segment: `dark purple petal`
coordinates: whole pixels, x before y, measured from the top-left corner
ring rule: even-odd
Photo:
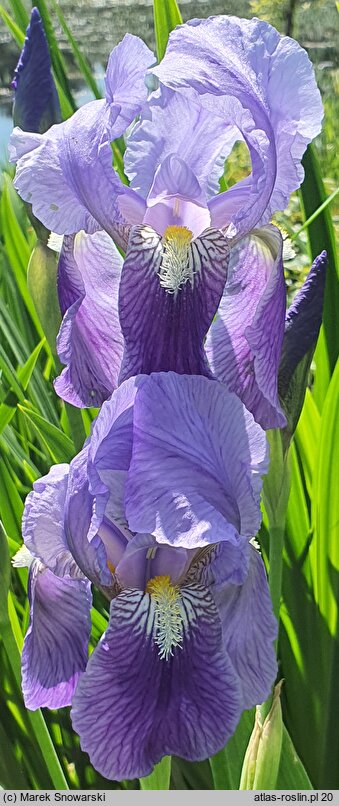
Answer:
[[[235,395],[229,393],[223,385],[200,376],[182,376],[172,372],[154,374],[144,381],[137,394],[134,407],[133,446],[132,459],[127,479],[125,503],[128,522],[131,531],[152,533],[159,542],[187,548],[194,548],[225,540],[237,543],[239,534],[251,536],[257,533],[261,519],[259,501],[262,475],[267,469],[267,451],[265,434]]]
[[[51,64],[47,42],[38,8],[33,8],[31,13],[30,22],[27,28],[25,41],[19,59],[11,86],[14,90],[13,122],[15,126],[20,126],[24,131],[44,133],[52,124],[60,122],[61,118],[60,106],[57,92],[51,70]]]
[[[59,359],[68,366],[55,382],[55,389],[61,397],[76,406],[94,406],[99,407],[117,386],[123,351],[123,343],[118,314],[118,291],[122,261],[120,254],[109,236],[102,231],[91,235],[79,233],[74,237],[65,237],[61,257],[61,277],[59,273],[59,294],[63,304],[79,291],[79,295],[65,314],[57,340]]]
[[[210,375],[203,347],[203,341],[218,306],[227,276],[228,258],[228,246],[222,234],[215,230],[207,230],[202,236],[187,244],[187,255],[185,259],[186,279],[177,279],[177,292],[171,289],[171,265],[167,266],[171,251],[164,257],[165,242],[149,227],[133,227],[122,272],[119,295],[119,312],[122,331],[125,341],[125,349],[120,381],[139,373],[174,370],[179,373]],[[172,276],[172,282],[175,286],[176,278]]]
[[[71,715],[74,729],[79,733],[82,749],[89,753],[92,765],[107,778],[118,780],[146,776],[164,755],[176,755],[191,760],[201,760],[217,752],[225,743],[234,730],[240,714],[238,683],[222,647],[221,627],[216,608],[211,596],[205,588],[198,586],[188,586],[180,591],[178,605],[183,627],[182,646],[174,648],[168,660],[159,656],[159,649],[155,641],[157,629],[154,597],[136,590],[125,591],[112,602],[109,628],[91,657],[86,672],[82,677],[75,694]]]
[[[22,656],[22,687],[26,707],[33,710],[40,707],[59,708],[70,704],[79,678],[86,667],[89,636],[91,628],[90,614],[91,602],[90,586],[87,581],[66,579],[61,579],[45,568],[37,561],[33,561],[30,572],[31,623],[25,638]]]
[[[259,552],[253,547],[249,545],[250,557],[249,571],[243,585],[233,585],[226,581],[224,585],[219,584],[211,588],[222,621],[225,650],[229,656],[239,677],[242,687],[242,708],[250,708],[264,701],[270,694],[277,672],[277,665],[273,643],[277,636],[277,624],[272,612],[272,606],[267,583],[265,568]]]
[[[282,257],[282,237],[276,228],[268,226],[255,231],[231,250],[228,277],[216,319],[212,324],[205,343],[205,348],[211,368],[217,377],[239,396],[258,422],[265,428],[282,427],[287,424],[278,399],[277,388],[277,377],[284,330],[286,297]]]
[[[262,219],[268,222],[274,210],[284,208],[292,191],[298,188],[304,176],[300,162],[308,142],[319,133],[323,113],[320,95],[315,83],[314,72],[306,52],[290,37],[282,37],[267,23],[258,19],[246,20],[233,17],[218,16],[203,20],[193,20],[183,26],[177,27],[171,34],[164,59],[153,71],[165,85],[180,91],[194,90],[203,109],[209,110],[212,117],[220,115],[225,121],[225,127],[236,126],[249,149],[252,162],[252,172],[247,202],[232,218],[233,228],[239,233],[248,231]],[[220,226],[212,218],[212,225]],[[230,222],[225,217],[224,226]]]
[[[55,574],[59,576],[82,577],[80,569],[71,553],[67,540],[64,527],[64,512],[68,480],[69,467],[66,463],[52,467],[48,474],[34,482],[32,492],[26,497],[22,528],[25,544],[31,553],[36,557]]]
[[[16,128],[12,135],[10,145],[10,159],[17,164],[15,186],[24,200],[32,204],[33,213],[46,227],[60,234],[73,234],[83,229],[91,234],[102,227],[120,242],[124,241],[124,233],[120,230],[123,222],[116,206],[117,195],[123,191],[124,186],[112,167],[112,155],[110,141],[120,136],[144,103],[147,92],[144,82],[145,70],[155,60],[153,55],[140,39],[127,35],[111,55],[106,78],[106,101],[94,101],[83,106],[67,121],[51,128],[44,136],[26,134]]]
[[[285,328],[279,371],[279,392],[283,399],[287,392],[289,384],[297,366],[306,354],[315,347],[321,325],[326,277],[327,255],[324,250],[314,261],[305,282],[296,295],[286,315]]]

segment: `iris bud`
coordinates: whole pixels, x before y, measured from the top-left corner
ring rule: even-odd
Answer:
[[[11,86],[14,91],[13,122],[25,131],[43,133],[52,125],[61,121],[61,116],[59,100],[51,70],[51,62],[46,38],[38,8],[32,8],[30,22],[27,28],[25,41],[19,59]]]
[[[280,699],[281,686],[283,681],[280,681],[275,688],[271,708],[264,722],[261,717],[260,706],[256,708],[255,724],[249,742],[246,752],[243,765],[239,790],[268,790],[276,788],[281,753],[283,729],[282,713]]]
[[[288,444],[295,430],[301,411],[308,381],[308,375],[321,324],[323,308],[327,261],[327,255],[324,250],[314,261],[305,282],[296,295],[286,315],[285,330],[278,376],[278,384],[279,396],[287,418],[288,424],[284,432],[284,441]]]

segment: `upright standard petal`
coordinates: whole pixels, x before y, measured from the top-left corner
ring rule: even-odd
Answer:
[[[222,748],[235,728],[240,715],[239,704],[239,685],[222,647],[221,626],[216,607],[208,590],[196,584],[179,590],[173,588],[171,607],[172,625],[167,625],[167,632],[180,623],[180,646],[175,646],[167,658],[159,654],[159,620],[156,595],[131,589],[123,592],[112,602],[109,627],[90,659],[86,672],[79,682],[73,702],[71,715],[74,729],[79,733],[82,749],[89,753],[92,764],[106,777],[117,780],[146,776],[164,755],[176,755],[191,760],[202,760]]]
[[[202,20],[193,20],[171,32],[164,59],[153,71],[166,86],[181,91],[190,88],[196,91],[201,107],[224,118],[226,127],[233,123],[239,130],[240,136],[248,146],[252,162],[252,171],[246,204],[236,212],[232,221],[235,232],[242,233],[250,230],[261,220],[268,221],[274,210],[284,208],[292,191],[299,187],[303,177],[300,161],[307,145],[320,131],[322,116],[322,105],[312,66],[305,51],[292,38],[280,36],[268,23],[256,19],[246,20],[233,17],[220,16]],[[226,217],[224,227],[230,222]]]
[[[123,351],[123,339],[120,327],[118,312],[118,290],[123,260],[111,239],[104,231],[88,235],[82,232],[73,237],[65,237],[60,258],[59,291],[62,301],[75,299],[65,314],[57,341],[58,352],[61,362],[67,364],[66,368],[55,382],[55,389],[61,397],[76,406],[100,406],[117,386]]]
[[[125,170],[131,181],[131,187],[145,198],[149,195],[154,175],[159,167],[170,154],[175,154],[186,163],[198,179],[200,187],[207,197],[218,193],[219,187],[218,179],[223,172],[225,158],[233,146],[235,129],[230,124],[229,135],[233,134],[230,146],[224,122],[220,117],[216,118],[198,104],[193,92],[187,91],[185,95],[171,90],[167,87],[161,86],[158,91],[152,94],[141,115],[140,122],[136,124],[128,138],[126,151],[124,157]]]
[[[30,611],[31,623],[25,638],[22,656],[22,687],[26,707],[33,710],[40,707],[59,708],[70,704],[79,678],[86,668],[89,636],[91,628],[90,614],[91,604],[90,584],[84,580],[61,579],[45,568],[35,559],[30,570],[29,592],[31,609]]]
[[[258,530],[261,519],[259,500],[262,474],[267,471],[267,450],[265,434],[236,396],[229,393],[222,384],[197,376],[181,376],[172,372],[154,374],[145,380],[137,393],[134,406],[132,459],[127,477],[125,503],[128,522],[132,531],[153,533],[158,542],[189,548],[194,548],[227,540],[237,543],[239,534],[253,536]]]
[[[14,93],[13,120],[15,126],[19,126],[25,131],[42,133],[55,123],[60,122],[61,118],[60,106],[57,92],[51,70],[51,64],[47,42],[38,8],[33,8],[31,13],[30,22],[27,28],[25,42],[15,71],[12,86]]]
[[[18,164],[14,184],[22,198],[32,204],[33,212],[44,225],[53,231],[62,234],[74,234],[82,229],[90,233],[102,228],[121,241],[120,226],[122,220],[115,206],[117,194],[122,192],[124,187],[112,167],[112,154],[109,143],[123,133],[126,127],[140,110],[145,100],[147,91],[143,82],[146,69],[155,60],[153,55],[140,39],[127,35],[111,55],[106,76],[106,100],[88,103],[80,109],[67,121],[54,127],[38,139],[36,135],[30,137],[15,128],[10,143],[10,159]],[[130,98],[132,85],[132,103]]]
[[[231,250],[228,278],[216,319],[212,324],[206,339],[205,348],[210,366],[218,379],[226,383],[229,389],[237,394],[264,429],[284,427],[286,421],[279,402],[277,389],[278,369],[284,332],[286,297],[282,257],[282,239],[278,230],[269,225],[252,233]]]
[[[145,79],[146,70],[156,61],[154,54],[139,37],[126,33],[121,42],[113,49],[108,62],[105,79],[106,99],[111,109],[111,122],[114,126],[114,138],[120,137],[124,133],[129,125],[138,114],[147,98],[148,91]]]
[[[219,231],[207,230],[198,238],[191,241],[192,234],[184,227],[170,227],[163,239],[149,226],[134,227],[131,232],[128,249],[122,272],[119,294],[119,315],[125,346],[120,382],[135,374],[171,370],[181,373],[210,375],[204,351],[203,341],[217,309],[227,276],[228,258],[228,247],[225,239]]]

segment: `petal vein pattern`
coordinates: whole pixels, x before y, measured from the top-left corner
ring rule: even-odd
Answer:
[[[181,262],[178,273],[170,262],[174,255],[167,252],[164,265],[164,252],[166,248],[166,238],[162,239],[151,227],[145,226],[132,228],[127,253],[122,272],[119,293],[119,316],[125,347],[120,378],[120,382],[135,374],[174,370],[179,373],[210,375],[204,351],[203,341],[217,309],[226,280],[229,255],[228,244],[220,231],[210,229],[187,245],[187,261]]]
[[[134,590],[126,590],[112,602],[109,628],[91,658],[73,699],[72,714],[73,726],[80,736],[82,748],[89,753],[93,764],[106,777],[118,779],[147,775],[163,755],[179,755],[184,758],[198,760],[212,754],[224,744],[233,731],[239,717],[239,687],[231,666],[222,650],[221,625],[213,599],[207,589],[193,585],[181,589],[182,609],[185,626],[182,649],[177,647],[167,661],[160,658],[154,638],[155,606],[150,595]]]
[[[275,210],[284,208],[292,191],[298,188],[303,178],[303,172],[300,161],[307,145],[320,131],[323,111],[319,92],[316,86],[313,69],[306,52],[292,38],[280,36],[268,23],[256,19],[246,20],[233,17],[220,16],[201,20],[192,20],[171,33],[165,55],[159,66],[151,70],[168,88],[185,93],[193,91],[201,108],[224,120],[225,129],[234,124],[249,147],[252,164],[252,172],[247,188],[247,200],[233,216],[233,234],[243,234],[257,224],[268,222]],[[218,219],[213,218],[213,200],[210,205],[213,226],[222,226],[222,199],[215,197],[218,205]],[[229,225],[227,191],[224,195],[226,215],[223,226]]]
[[[120,227],[124,224],[116,208],[116,195],[122,192],[124,186],[112,167],[111,141],[121,136],[147,99],[147,90],[144,80],[146,70],[154,61],[154,55],[139,38],[127,34],[111,54],[106,75],[106,100],[90,102],[77,111],[69,120],[52,128],[41,137],[15,129],[10,141],[10,159],[17,164],[15,186],[24,200],[32,204],[33,212],[46,227],[60,234],[74,234],[82,229],[90,233],[103,228],[121,243],[125,236]]]

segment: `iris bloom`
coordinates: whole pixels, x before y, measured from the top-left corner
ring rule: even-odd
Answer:
[[[163,755],[172,754],[196,761],[218,752],[233,732],[242,711],[267,698],[277,671],[273,643],[276,633],[263,562],[250,540],[259,527],[261,476],[267,469],[266,435],[240,401],[220,383],[200,376],[183,376],[170,372],[130,378],[104,403],[87,444],[70,465],[55,466],[47,476],[37,481],[26,502],[23,531],[26,546],[15,562],[24,563],[30,551],[31,621],[23,649],[23,690],[27,707],[72,705],[72,723],[94,766],[107,778],[120,779],[147,775]],[[111,602],[108,628],[86,665],[86,647],[89,635],[90,579]]]
[[[218,378],[237,394],[265,429],[286,424],[277,394],[277,373],[284,330],[285,292],[282,259],[282,241],[279,231],[269,223],[275,210],[285,208],[291,192],[298,188],[303,178],[301,159],[308,142],[319,133],[322,114],[321,102],[308,54],[292,39],[281,36],[267,22],[222,16],[188,23],[173,30],[163,61],[154,68],[154,56],[140,39],[127,34],[110,56],[106,76],[106,100],[89,102],[66,121],[42,135],[14,129],[10,154],[17,165],[15,184],[21,196],[32,204],[34,214],[51,230],[66,236],[62,253],[59,289],[65,316],[59,339],[59,354],[66,367],[56,384],[59,394],[76,405],[99,405],[121,381],[135,374],[169,370]],[[248,177],[222,193],[218,193],[225,162],[237,140],[247,145],[252,168]],[[131,186],[125,185],[112,167],[111,142],[129,130],[123,166]],[[126,253],[124,262],[113,241]],[[147,86],[157,87],[148,95]]]

